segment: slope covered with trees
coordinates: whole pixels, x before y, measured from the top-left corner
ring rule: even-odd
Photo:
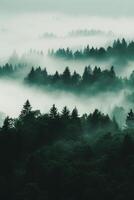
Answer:
[[[78,93],[88,94],[100,92],[105,91],[117,91],[124,87],[124,83],[123,79],[117,77],[113,67],[112,66],[110,70],[102,70],[98,67],[96,67],[92,70],[90,66],[86,67],[85,68],[82,76],[78,73],[75,71],[71,74],[69,67],[66,67],[63,73],[61,74],[57,71],[52,75],[48,74],[46,68],[42,70],[40,67],[35,69],[33,67],[27,77],[25,78],[25,82],[27,83],[46,87],[68,91]]]
[[[54,199],[81,200],[94,199],[115,200],[119,199],[124,200],[134,198],[133,186],[134,182],[133,178],[134,152],[134,138],[133,134],[134,126],[134,114],[132,109],[126,118],[126,129],[122,131],[119,128],[115,120],[111,120],[108,115],[105,115],[96,110],[88,115],[79,116],[77,108],[75,108],[71,111],[65,106],[59,114],[58,110],[55,105],[52,106],[49,113],[41,114],[39,110],[33,110],[29,101],[27,100],[18,118],[14,119],[7,117],[6,118],[0,132],[0,199],[12,199],[19,200],[27,199],[31,200]]]
[[[84,70],[83,74],[81,75],[75,71],[72,74],[67,66],[61,75],[57,70],[53,75],[48,73],[46,69],[42,69],[39,67],[35,69],[33,66],[31,70],[25,79],[25,83],[32,85],[41,86],[50,90],[62,90],[71,92],[79,94],[90,95],[91,95],[103,92],[117,92],[122,90],[123,89],[130,89],[130,91],[133,91],[134,81],[134,71],[132,72],[128,78],[122,78],[116,75],[113,65],[108,71],[107,69],[103,70],[100,69],[100,67],[96,67],[92,70],[90,66],[86,66]],[[133,95],[128,97],[129,100],[133,99]]]
[[[6,65],[0,66],[0,78],[5,77],[3,78],[7,77],[6,78],[8,77],[9,78],[17,76],[15,77],[17,78],[18,73],[22,73],[25,68],[26,68],[26,64],[19,64],[13,65],[9,63],[4,64]]]
[[[53,49],[51,50],[49,50],[48,55],[55,58],[73,59],[87,59],[91,58],[98,59],[103,59],[105,60],[109,58],[129,59],[132,60],[134,59],[134,41],[127,43],[125,39],[119,40],[119,39],[114,41],[113,45],[109,46],[106,48],[102,47],[98,48],[95,48],[89,45],[87,45],[84,49],[80,50],[78,50],[74,51],[69,48],[66,49],[62,48],[57,49],[59,50],[54,51]]]

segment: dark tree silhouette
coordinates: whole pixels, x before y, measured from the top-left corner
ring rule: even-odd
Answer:
[[[133,129],[134,129],[134,114],[132,110],[132,108],[128,114],[126,121],[126,124],[128,128]]]
[[[96,109],[93,113],[82,115],[82,118],[78,113],[77,108],[74,108],[72,112],[65,106],[59,114],[58,110],[55,105],[52,106],[49,113],[41,114],[37,114],[37,110],[32,110],[31,103],[27,100],[22,109],[20,117],[13,120],[8,117],[5,120],[0,132],[0,199],[51,199],[69,199],[76,200],[98,199],[111,200],[120,199],[124,200],[133,198],[134,196],[132,184],[133,186],[134,144],[133,129],[120,130],[115,124],[115,120],[110,119],[109,115],[105,115]],[[133,111],[131,110],[126,119],[133,120]],[[24,123],[20,123],[16,124],[19,121]]]
[[[109,90],[114,91],[118,91],[122,89],[124,87],[132,87],[133,83],[132,79],[133,81],[132,75],[130,76],[130,80],[126,81],[125,80],[118,77],[117,77],[113,66],[108,70],[104,70],[102,71],[99,66],[98,68],[97,66],[92,70],[90,66],[86,66],[85,68],[82,76],[75,71],[73,72],[75,73],[71,74],[69,67],[66,67],[63,73],[59,74],[57,70],[54,75],[49,75],[46,70],[47,69],[41,70],[41,68],[40,67],[36,69],[33,68],[25,79],[26,84],[35,84],[39,86],[41,85],[45,87],[43,88],[55,90],[56,89],[60,90],[64,90],[79,94],[79,93],[83,93],[87,95],[89,95],[93,93],[97,93],[107,91]]]
[[[50,110],[50,117],[51,119],[55,119],[59,116],[58,111],[58,110],[55,105],[55,103]]]
[[[122,40],[118,39],[114,41],[112,45],[107,47],[107,48],[102,47],[98,48],[90,47],[92,48],[88,47],[91,45],[88,45],[81,50],[77,50],[73,52],[72,50],[68,48],[66,49],[59,49],[55,51],[54,50],[49,52],[49,56],[56,57],[56,58],[71,59],[87,59],[91,58],[100,59],[105,59],[114,58],[112,57],[119,59],[121,62],[121,59],[126,60],[132,59],[133,61],[134,53],[134,43],[133,41],[129,42],[125,42],[127,41],[123,38]]]
[[[74,120],[77,120],[78,118],[79,117],[77,108],[75,107],[72,112],[71,114],[71,118]]]
[[[29,115],[32,109],[31,104],[30,104],[29,100],[27,100],[24,105],[20,115],[20,118],[24,118],[28,115]]]
[[[12,118],[10,118],[7,116],[4,121],[3,123],[2,130],[3,132],[7,132],[13,128],[14,127],[13,122],[14,122]]]
[[[65,106],[62,111],[61,113],[61,117],[65,120],[71,119],[70,118],[70,113],[69,109]]]

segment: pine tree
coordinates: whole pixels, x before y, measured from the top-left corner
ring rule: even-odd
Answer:
[[[111,78],[115,78],[116,76],[113,65],[110,70],[110,76]]]
[[[82,81],[85,85],[86,84],[90,81],[91,81],[92,73],[91,67],[89,66],[87,67],[85,67],[84,72],[82,76]]]
[[[48,75],[46,68],[44,68],[44,70],[42,72],[44,77],[46,78]]]
[[[133,129],[134,129],[134,114],[132,108],[128,114],[126,121],[126,124],[128,128]]]
[[[52,78],[53,83],[57,83],[60,79],[60,75],[59,75],[58,71],[56,71]]]
[[[127,48],[127,43],[123,37],[122,42],[122,46],[123,50],[126,50]]]
[[[34,81],[35,75],[35,71],[33,66],[32,68],[26,79],[29,81]]]
[[[13,128],[13,119],[12,119],[7,116],[4,121],[3,123],[2,130],[2,131],[6,132]]]
[[[71,74],[69,68],[70,67],[66,67],[63,73],[62,78],[62,79],[65,84],[69,84],[71,80]]]
[[[29,101],[30,100],[27,100],[24,105],[20,115],[20,118],[23,118],[30,114],[32,109],[31,105]]]
[[[71,79],[73,80],[71,81],[74,86],[77,86],[79,84],[81,76],[77,73],[76,72],[75,70],[74,72]]]
[[[94,70],[93,71],[93,75],[95,80],[99,78],[101,74],[101,70],[100,67],[95,66]]]
[[[61,117],[64,119],[69,119],[70,117],[70,113],[69,109],[65,106],[62,111],[61,113]]]
[[[55,119],[58,118],[59,114],[58,115],[58,110],[55,105],[55,103],[50,110],[50,117],[51,119]]]
[[[71,114],[71,118],[75,120],[77,120],[79,117],[78,111],[76,107],[75,107],[72,112]]]
[[[90,49],[88,44],[86,48],[85,47],[83,53],[85,58],[86,56],[88,58],[90,55]]]

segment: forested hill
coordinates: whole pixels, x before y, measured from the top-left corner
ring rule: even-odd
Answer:
[[[84,200],[91,199],[98,200],[98,198],[105,200],[114,200],[119,199],[124,200],[133,198],[132,187],[134,183],[133,175],[134,155],[134,138],[133,134],[134,126],[134,112],[131,110],[126,117],[126,130],[121,131],[116,123],[115,119],[111,120],[108,115],[103,114],[97,110],[92,113],[84,115],[80,117],[76,108],[71,111],[65,106],[60,113],[54,104],[48,113],[41,114],[39,110],[33,110],[29,101],[27,100],[18,118],[14,119],[7,117],[0,131],[0,198],[5,200],[13,199],[18,200],[31,199],[29,200],[44,199],[61,199]]]
[[[8,78],[6,77],[10,78],[14,78],[15,77],[19,79],[21,77],[17,75],[20,73],[22,74],[24,69],[25,69],[27,65],[25,64],[20,63],[20,64],[13,65],[9,63],[7,63],[5,64],[0,66],[0,78],[4,77],[5,79],[5,77]]]
[[[69,67],[66,67],[62,74],[57,71],[53,74],[48,74],[48,73],[46,69],[42,69],[39,67],[35,69],[33,66],[30,72],[25,79],[25,83],[32,85],[41,86],[45,88],[62,90],[71,92],[76,93],[80,93],[85,95],[88,94],[88,95],[103,92],[109,91],[110,92],[117,92],[123,89],[132,89],[134,85],[134,72],[132,72],[129,78],[122,78],[117,76],[116,74],[113,65],[108,71],[107,69],[103,70],[100,69],[100,67],[95,67],[92,70],[90,66],[86,66],[84,70],[83,74],[81,75],[75,71],[71,74]]]
[[[106,48],[104,47],[96,48],[92,46],[88,45],[83,49],[82,50],[78,50],[74,51],[69,48],[65,49],[64,48],[60,48],[57,50],[56,51],[54,50],[53,49],[48,51],[48,55],[55,58],[72,59],[90,59],[88,58],[103,59],[113,58],[128,59],[133,60],[134,58],[134,41],[128,42],[127,43],[125,39],[119,40],[120,39],[113,41],[113,45],[109,46]]]
[[[0,67],[0,78],[7,78],[12,79],[16,78],[18,80],[24,80],[24,83],[29,84],[35,86],[41,86],[41,88],[53,90],[58,90],[72,92],[78,94],[90,95],[108,91],[111,92],[117,92],[122,90],[129,89],[132,91],[134,84],[134,72],[133,70],[129,77],[122,78],[121,76],[117,75],[113,66],[109,69],[105,69],[103,70],[99,67],[95,66],[93,69],[89,66],[85,67],[82,75],[75,71],[72,74],[69,68],[70,67],[66,67],[62,74],[61,73],[57,71],[53,74],[48,73],[46,68],[42,69],[41,67],[34,68],[33,66],[30,71],[29,73],[29,66],[28,66],[24,64],[20,64],[14,65],[8,63]]]

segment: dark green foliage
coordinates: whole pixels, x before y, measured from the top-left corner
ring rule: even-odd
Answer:
[[[124,137],[123,143],[122,146],[122,150],[123,158],[128,157],[126,156],[130,155],[134,153],[134,142],[131,136],[132,135],[126,134]]]
[[[69,109],[65,106],[62,111],[61,113],[61,117],[65,120],[69,120],[70,118],[70,113]]]
[[[113,91],[122,89],[125,85],[122,79],[118,78],[115,73],[113,65],[109,70],[103,70],[103,71],[98,67],[96,67],[92,70],[90,66],[86,67],[85,68],[82,76],[75,71],[72,75],[68,67],[66,67],[62,75],[57,72],[53,75],[48,75],[46,69],[42,71],[40,67],[36,69],[32,68],[30,72],[26,78],[25,77],[25,82],[29,84],[41,85],[47,88],[52,89],[66,90],[67,91],[78,93],[88,94],[89,95],[93,93],[97,93],[105,91]]]
[[[111,124],[111,121],[108,115],[105,115],[100,112],[96,109],[93,113],[94,114],[90,114],[87,118],[87,126],[88,130],[92,132],[96,131],[99,132],[97,131],[102,131],[103,129],[103,128],[108,131],[112,130],[110,129],[114,130],[115,127],[116,129],[115,122],[114,120]]]
[[[128,43],[127,43],[125,39],[123,38],[122,40],[118,40],[120,39],[114,41],[112,46],[108,46],[107,48],[99,47],[101,48],[96,48],[92,47],[90,48],[88,44],[83,50],[77,50],[73,52],[69,48],[65,49],[58,49],[58,50],[54,52],[54,51],[49,52],[49,56],[56,57],[56,58],[73,59],[87,59],[91,58],[100,59],[116,58],[122,59],[122,58],[125,54],[125,59],[129,59],[133,60],[134,53],[134,42],[132,41]]]
[[[63,73],[61,79],[62,77],[63,84],[66,84],[64,85],[71,83],[71,75],[70,71],[68,67],[66,67]]]
[[[14,122],[12,118],[6,117],[3,123],[2,130],[3,132],[7,132],[11,130],[13,127]]]
[[[94,112],[88,115],[86,114],[80,117],[76,108],[74,108],[72,112],[65,106],[59,114],[58,110],[55,105],[52,106],[49,113],[44,114],[40,114],[40,112],[32,110],[31,103],[27,100],[23,107],[20,116],[16,119],[6,118],[2,127],[0,130],[0,199],[12,199],[19,200],[29,199],[34,200],[47,199],[51,200],[56,199],[86,200],[91,199],[115,200],[119,199],[124,200],[134,198],[133,186],[134,182],[133,175],[134,171],[133,167],[134,163],[134,141],[133,130],[127,129],[123,131],[120,131],[115,120],[111,120],[108,115],[105,115],[96,109]],[[132,110],[127,116],[131,116]]]
[[[50,110],[50,118],[53,119],[57,119],[59,115],[58,112],[57,108],[55,106],[54,104]]]
[[[76,107],[75,107],[72,112],[71,117],[73,120],[77,120],[78,118],[78,111]]]
[[[6,63],[5,65],[1,66],[0,67],[0,77],[9,77],[7,78],[16,77],[17,79],[16,74],[18,73],[27,66],[24,64],[18,64],[13,66],[12,64]]]
[[[126,121],[126,124],[128,128],[133,129],[134,129],[134,114],[132,110],[132,108],[128,114]]]
[[[32,108],[30,104],[29,100],[27,100],[23,107],[23,108],[20,115],[20,119],[22,119],[28,116],[31,112]]]

